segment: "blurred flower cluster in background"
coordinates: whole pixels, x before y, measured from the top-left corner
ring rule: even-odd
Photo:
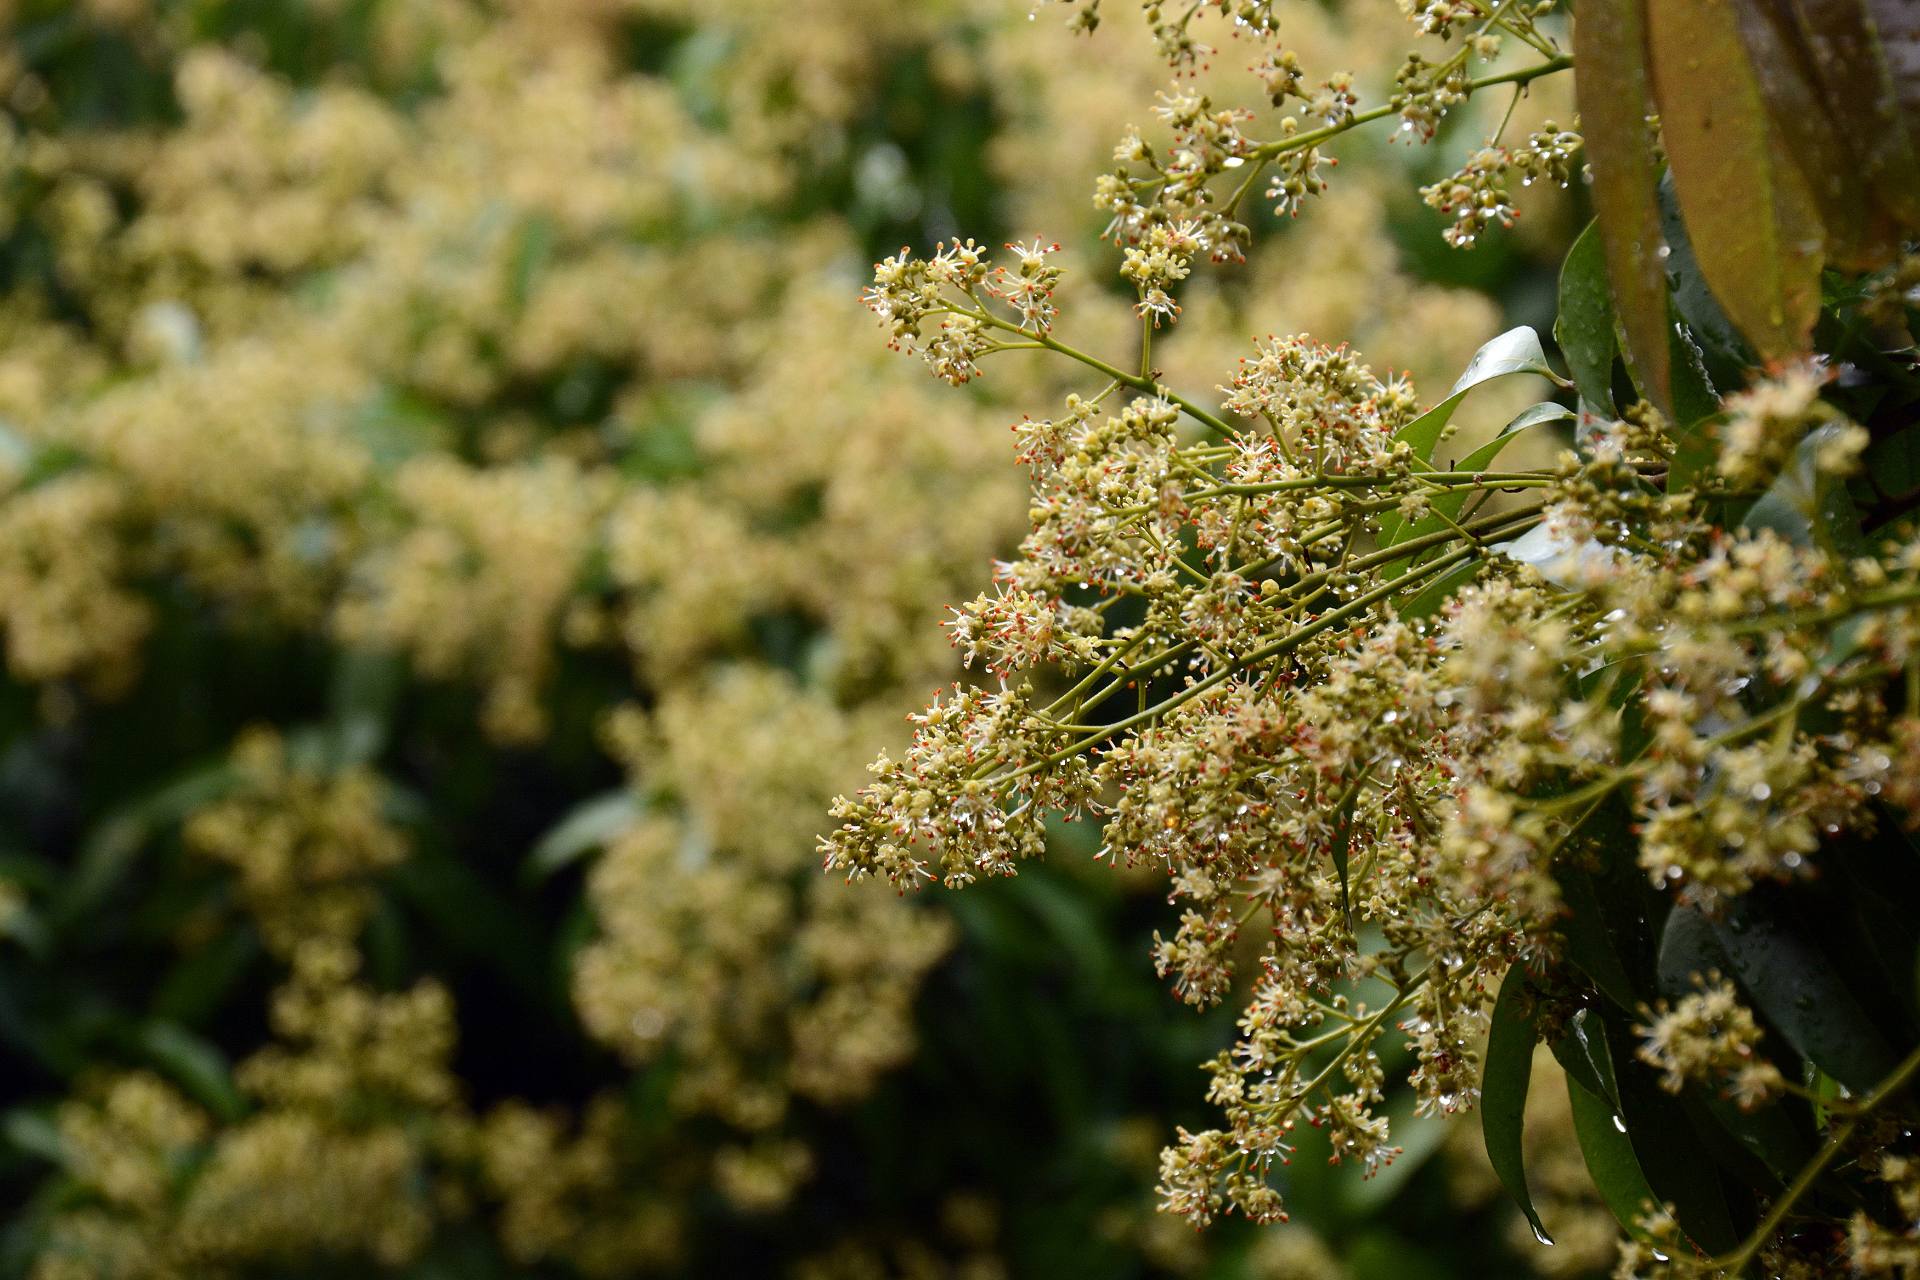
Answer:
[[[960,664],[937,623],[1026,529],[1026,487],[1007,428],[1021,406],[1059,397],[1059,369],[1009,360],[959,394],[885,353],[859,297],[874,258],[966,234],[1073,237],[1060,261],[1084,260],[1108,218],[1089,199],[1123,121],[1166,86],[1164,64],[1122,14],[1088,37],[1022,0],[0,0],[0,1260],[0,1274],[36,1277],[793,1275],[798,1277],[1211,1276],[1263,1280],[1587,1273],[1610,1260],[1614,1229],[1565,1148],[1571,1120],[1537,1089],[1536,1167],[1551,1251],[1499,1199],[1474,1134],[1396,1115],[1402,1157],[1365,1183],[1303,1139],[1287,1193],[1303,1225],[1200,1235],[1152,1210],[1157,1150],[1202,1108],[1194,1065],[1233,1041],[1232,1021],[1166,1001],[1148,954],[1164,882],[1073,857],[959,898],[912,899],[819,874],[827,804]],[[1487,125],[1466,111],[1427,149],[1387,143],[1295,221],[1264,225],[1244,269],[1193,281],[1158,358],[1172,382],[1208,386],[1256,334],[1305,332],[1418,361],[1411,374],[1442,386],[1503,323],[1551,317],[1556,249],[1574,223],[1567,192],[1521,191],[1516,230],[1458,254],[1416,193],[1470,157]],[[1376,3],[1302,4],[1289,38],[1374,87],[1390,83],[1406,34]],[[1110,268],[1067,275],[1078,333],[1120,345],[1138,322]],[[1571,116],[1565,85],[1520,100],[1516,132]]]

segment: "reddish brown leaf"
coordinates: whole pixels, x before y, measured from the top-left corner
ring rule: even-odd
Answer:
[[[1640,391],[1665,411],[1671,413],[1668,294],[1662,263],[1656,167],[1646,120],[1653,110],[1641,0],[1577,0],[1573,38],[1576,66],[1576,89],[1588,159],[1594,175],[1592,194],[1615,308],[1624,335],[1623,354]]]
[[[1729,317],[1765,359],[1782,359],[1804,351],[1819,307],[1819,275],[1823,260],[1823,231],[1805,179],[1788,154],[1787,142],[1771,129],[1759,82],[1742,40],[1739,14],[1731,0],[1661,0],[1647,9],[1649,57],[1674,186],[1702,274]]]

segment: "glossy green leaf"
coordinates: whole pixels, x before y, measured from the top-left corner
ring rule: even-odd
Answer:
[[[1455,592],[1472,580],[1486,567],[1486,560],[1476,555],[1438,577],[1410,597],[1404,605],[1398,606],[1398,614],[1402,619],[1411,620],[1429,617],[1436,613]]]
[[[1736,979],[1759,1011],[1801,1055],[1857,1092],[1870,1091],[1893,1067],[1899,1058],[1885,1040],[1873,1015],[1859,1003],[1849,982],[1800,923],[1756,891],[1734,902],[1712,927]]]
[[[1745,385],[1759,361],[1713,294],[1698,263],[1670,172],[1660,177],[1656,193],[1661,229],[1666,242],[1663,264],[1673,317],[1681,323],[1669,326],[1674,400],[1671,417],[1682,425],[1713,411],[1718,399],[1715,390],[1729,391]],[[1691,375],[1703,386],[1689,387],[1683,384],[1690,374],[1681,364],[1683,358],[1698,371]]]
[[[1586,1088],[1613,1108],[1618,1109],[1618,1091],[1605,1038],[1604,1018],[1598,1009],[1589,1007],[1578,1010],[1567,1020],[1561,1036],[1553,1045],[1555,1055],[1569,1075],[1579,1080]]]
[[[1667,489],[1672,494],[1691,488],[1702,474],[1709,472],[1717,461],[1719,448],[1717,415],[1720,404],[1712,389],[1701,351],[1693,343],[1686,327],[1676,324],[1671,328],[1671,368],[1675,452],[1670,465]]]
[[[1532,1202],[1526,1181],[1523,1139],[1525,1106],[1531,1078],[1533,1050],[1539,1034],[1532,1010],[1524,1007],[1528,997],[1524,966],[1513,965],[1503,981],[1492,1012],[1490,1032],[1483,1067],[1481,1107],[1482,1134],[1489,1161],[1506,1192],[1522,1210],[1538,1239],[1547,1244],[1553,1243]]]
[[[1647,7],[1648,50],[1670,170],[1701,270],[1731,320],[1765,359],[1783,359],[1805,351],[1818,310],[1823,231],[1805,179],[1770,126],[1759,81],[1743,42],[1735,7],[1722,0],[1663,0]]]
[[[1673,1205],[1675,1217],[1688,1237],[1706,1254],[1718,1254],[1734,1248],[1743,1234],[1733,1226],[1733,1211],[1727,1200],[1718,1169],[1710,1158],[1716,1145],[1738,1152],[1738,1145],[1727,1141],[1711,1142],[1694,1125],[1686,1107],[1660,1086],[1652,1068],[1635,1057],[1637,1036],[1626,1019],[1612,1019],[1604,1025],[1629,1142],[1647,1182],[1662,1202]]]
[[[1577,1082],[1596,1097],[1607,1097],[1608,1091],[1602,1084],[1585,1052],[1584,1046],[1572,1035],[1563,1031],[1563,1035],[1549,1042],[1549,1047],[1558,1064],[1570,1079]]]
[[[1569,1073],[1567,1084],[1576,1137],[1590,1177],[1613,1216],[1628,1233],[1640,1236],[1639,1219],[1656,1201],[1613,1104],[1590,1091]]]
[[[1662,241],[1656,194],[1656,171],[1647,120],[1655,111],[1647,55],[1643,0],[1576,0],[1573,42],[1578,71],[1576,89],[1586,151],[1593,174],[1592,196],[1627,367],[1642,394],[1665,412],[1671,412],[1667,288],[1660,257]]]
[[[1485,471],[1522,431],[1552,422],[1573,420],[1573,413],[1558,403],[1541,402],[1518,414],[1498,434],[1446,469],[1457,471]],[[1438,495],[1431,499],[1431,513],[1410,524],[1398,511],[1389,511],[1381,517],[1379,543],[1383,547],[1443,530],[1459,515],[1469,496],[1465,489]],[[1532,372],[1553,376],[1544,363],[1522,362],[1484,374],[1469,385],[1464,375],[1449,398],[1403,430],[1398,438],[1412,440],[1411,431],[1422,420],[1437,419],[1430,441],[1421,432],[1421,467],[1428,467],[1441,428],[1473,385],[1512,373]],[[1514,333],[1524,333],[1527,341],[1514,343],[1514,354],[1519,355],[1528,346],[1544,362],[1536,334],[1529,328],[1502,335],[1510,339]],[[1409,559],[1382,567],[1384,577],[1399,577],[1412,569],[1418,561]],[[1500,362],[1490,361],[1488,369]]]
[[[1447,469],[1466,472],[1486,471],[1504,450],[1523,432],[1531,428],[1575,419],[1574,413],[1559,403],[1543,402],[1522,411],[1492,439],[1485,442]],[[1381,544],[1388,545],[1441,532],[1453,526],[1461,514],[1469,497],[1469,490],[1456,489],[1430,498],[1430,513],[1408,525],[1398,513],[1390,513],[1382,522]],[[1424,557],[1413,557],[1381,567],[1382,577],[1397,578],[1411,571]],[[1426,557],[1439,554],[1438,550],[1427,552]]]
[[[1783,1182],[1797,1173],[1814,1154],[1811,1139],[1796,1128],[1783,1106],[1776,1104],[1748,1112],[1715,1095],[1702,1098],[1704,1111],[1738,1146]],[[1711,924],[1697,910],[1679,907],[1669,915],[1658,956],[1661,992],[1668,1000],[1678,1000],[1697,989],[1695,979],[1715,972],[1731,977],[1734,970]]]
[[[1741,524],[1746,529],[1768,529],[1797,546],[1817,545],[1832,554],[1853,555],[1865,548],[1860,515],[1844,482],[1820,471],[1817,465],[1818,453],[1845,429],[1835,424],[1815,428],[1799,445],[1775,482],[1749,509]]]
[[[1535,404],[1520,412],[1492,439],[1479,446],[1465,457],[1454,469],[1464,471],[1486,471],[1498,457],[1521,433],[1536,427],[1557,423],[1571,423],[1577,419],[1574,411],[1559,403],[1550,401]]]
[[[1447,397],[1401,428],[1395,435],[1395,440],[1407,443],[1420,460],[1429,462],[1445,428],[1468,393],[1481,384],[1513,374],[1531,373],[1550,378],[1555,376],[1547,363],[1537,333],[1530,327],[1520,326],[1501,334],[1481,347],[1451,389]]]
[[[1556,867],[1554,873],[1568,911],[1563,924],[1569,959],[1617,1009],[1632,1013],[1654,996],[1651,958],[1658,929],[1663,926],[1667,899],[1649,888],[1644,876],[1629,858],[1600,858],[1591,866],[1568,863]],[[1625,829],[1630,817],[1618,803],[1608,802],[1588,812],[1576,830],[1606,853],[1631,849],[1631,835]],[[1629,748],[1629,757],[1639,749],[1637,744]]]
[[[1680,907],[1670,913],[1663,933],[1658,959],[1659,980],[1662,994],[1669,999],[1677,999],[1696,989],[1695,980],[1716,973],[1731,976],[1731,965],[1710,923],[1696,909]]]
[[[1554,337],[1565,357],[1582,398],[1609,416],[1617,413],[1612,388],[1613,363],[1618,352],[1614,310],[1608,285],[1604,243],[1595,224],[1590,224],[1575,241],[1563,262],[1558,287],[1558,307],[1554,327]]]

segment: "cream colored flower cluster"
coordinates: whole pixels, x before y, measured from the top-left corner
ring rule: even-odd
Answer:
[[[1416,139],[1474,93],[1552,74],[1567,64],[1537,20],[1547,6],[1406,5],[1422,31],[1465,36],[1442,63],[1414,54],[1385,107],[1326,106],[1316,129],[1254,142],[1195,94],[1168,100],[1172,161],[1129,132],[1120,171],[1099,181],[1141,320],[1133,343],[1076,344],[1071,303],[1041,327],[977,285],[995,269],[973,243],[881,262],[867,300],[899,340],[934,315],[966,339],[966,381],[1001,351],[1043,351],[1076,380],[1062,416],[1020,422],[1018,456],[1034,473],[1028,537],[997,590],[956,611],[953,639],[997,679],[944,691],[922,713],[905,755],[882,754],[820,844],[828,870],[852,880],[883,877],[902,888],[1016,874],[1056,815],[1104,822],[1102,858],[1163,871],[1180,926],[1155,941],[1156,966],[1189,1003],[1240,1008],[1236,1043],[1205,1065],[1222,1128],[1182,1132],[1162,1158],[1164,1207],[1202,1224],[1235,1211],[1263,1223],[1286,1217],[1277,1178],[1299,1124],[1325,1130],[1335,1160],[1372,1174],[1398,1155],[1385,1116],[1385,1044],[1404,1036],[1415,1106],[1438,1114],[1474,1105],[1494,986],[1515,965],[1550,973],[1567,961],[1565,883],[1624,850],[1683,910],[1718,912],[1751,889],[1814,875],[1823,840],[1872,832],[1887,802],[1911,822],[1914,672],[1920,670],[1920,547],[1904,522],[1844,545],[1827,525],[1868,434],[1821,398],[1821,378],[1786,369],[1697,429],[1724,442],[1719,471],[1698,464],[1699,441],[1630,405],[1617,422],[1581,420],[1573,448],[1531,463],[1501,462],[1524,433],[1576,416],[1551,401],[1464,441],[1454,434],[1460,403],[1483,382],[1548,371],[1537,340],[1520,329],[1486,344],[1448,396],[1423,410],[1410,386],[1306,338],[1264,339],[1216,396],[1183,391],[1159,362],[1156,334],[1198,248],[1237,240],[1226,221],[1266,166],[1300,163],[1350,127],[1394,115]],[[1643,1053],[1672,1087],[1704,1079],[1756,1107],[1785,1086],[1761,1052],[1758,1025],[1728,987],[1646,1011]],[[1162,54],[1183,72],[1204,56],[1192,23],[1217,6],[1239,19],[1238,35],[1271,41],[1264,6],[1148,5]],[[1518,169],[1564,180],[1577,139],[1547,125]],[[1460,196],[1483,223],[1508,221],[1490,162]],[[1479,77],[1504,40],[1530,49],[1529,61]],[[1752,511],[1724,524],[1730,484]]]

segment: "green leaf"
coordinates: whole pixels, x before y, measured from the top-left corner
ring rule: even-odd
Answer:
[[[404,662],[394,654],[350,649],[338,653],[333,674],[329,713],[334,740],[336,765],[363,764],[374,760],[384,748],[393,709],[408,673]]]
[[[1522,325],[1482,345],[1446,398],[1401,428],[1394,439],[1412,446],[1418,469],[1432,469],[1432,455],[1458,407],[1475,387],[1512,374],[1529,373],[1560,381],[1548,365],[1536,331]],[[1547,405],[1539,405],[1515,418],[1495,439],[1477,448],[1457,469],[1484,470],[1518,431],[1555,418],[1555,413],[1538,416]],[[1428,533],[1446,526],[1438,517],[1427,517],[1412,528],[1396,510],[1382,515],[1378,542],[1383,549],[1415,535],[1415,529]],[[1465,492],[1435,498],[1434,509],[1456,515],[1466,500]],[[1384,571],[1389,577],[1402,574],[1412,567],[1412,562],[1398,562]],[[1560,406],[1550,406],[1556,413],[1572,416]]]
[[[1521,326],[1502,334],[1483,345],[1457,380],[1446,398],[1405,425],[1395,435],[1395,440],[1407,442],[1421,461],[1430,461],[1445,428],[1468,393],[1481,384],[1516,373],[1531,373],[1550,378],[1556,377],[1547,363],[1537,334],[1531,327]]]
[[[1476,555],[1435,579],[1415,594],[1403,605],[1397,607],[1398,617],[1409,621],[1429,617],[1438,611],[1455,592],[1474,578],[1487,566],[1484,558]]]
[[[1631,1033],[1622,1020],[1609,1022],[1596,1009],[1584,1009],[1569,1021],[1565,1047],[1556,1046],[1556,1056],[1568,1065],[1569,1096],[1574,1105],[1576,1134],[1597,1188],[1624,1227],[1638,1235],[1636,1217],[1645,1203],[1672,1203],[1684,1232],[1708,1253],[1730,1248],[1737,1240],[1716,1170],[1700,1163],[1693,1126],[1678,1102],[1656,1089],[1650,1072],[1631,1058]]]
[[[1800,1055],[1860,1094],[1869,1091],[1894,1068],[1898,1058],[1881,1034],[1876,1020],[1856,999],[1852,986],[1810,936],[1759,891],[1736,900],[1711,926],[1735,976],[1756,1007]]]
[[[1570,1026],[1563,1028],[1563,1034],[1548,1043],[1550,1050],[1565,1074],[1580,1084],[1597,1097],[1607,1098],[1610,1089],[1603,1086],[1580,1039],[1573,1035]],[[1588,1016],[1590,1011],[1583,1009],[1576,1013],[1575,1018]]]
[[[1678,324],[1671,326],[1670,373],[1672,390],[1675,454],[1669,469],[1667,491],[1673,494],[1692,487],[1698,476],[1712,469],[1718,458],[1719,447],[1716,418],[1720,405],[1709,378],[1703,354],[1693,342],[1689,328]]]
[[[1662,937],[1658,960],[1659,982],[1662,994],[1670,999],[1677,999],[1696,989],[1695,980],[1716,972],[1728,976],[1733,975],[1730,963],[1709,921],[1695,909],[1677,906],[1669,915]]]
[[[1582,398],[1609,416],[1617,414],[1612,391],[1613,363],[1618,352],[1614,311],[1607,281],[1605,248],[1596,225],[1591,224],[1580,234],[1566,256],[1560,274],[1554,336],[1565,357]]]
[[[56,929],[67,927],[84,916],[118,885],[155,832],[219,798],[233,783],[233,773],[224,757],[189,770],[107,815],[92,827],[80,848],[75,868],[51,913],[51,922]]]
[[[246,1104],[233,1081],[229,1062],[219,1049],[174,1022],[156,1021],[144,1024],[137,1034],[137,1044],[153,1065],[219,1118],[229,1122],[239,1119],[247,1110]]]
[[[1526,1181],[1523,1139],[1525,1106],[1531,1077],[1533,1049],[1539,1033],[1532,1011],[1521,1011],[1527,997],[1524,967],[1517,964],[1509,968],[1496,1000],[1483,1067],[1481,1113],[1483,1138],[1489,1161],[1504,1189],[1524,1213],[1537,1239],[1546,1244],[1553,1243],[1533,1204]]]
[[[1622,944],[1609,924],[1610,918],[1621,914],[1626,907],[1611,876],[1595,873],[1579,867],[1562,866],[1554,874],[1569,912],[1564,922],[1568,959],[1600,992],[1621,1009],[1629,1011],[1637,1009],[1643,998],[1623,956]]]
[[[1662,130],[1674,185],[1702,272],[1729,317],[1764,359],[1784,359],[1805,351],[1819,310],[1823,231],[1804,178],[1769,125],[1760,83],[1744,46],[1735,7],[1724,0],[1662,0],[1647,7],[1649,60],[1657,93]]]
[[[645,802],[625,787],[580,802],[542,837],[530,853],[522,872],[523,879],[530,883],[543,880],[603,846],[635,823],[645,812]]]
[[[1617,1080],[1627,1136],[1648,1184],[1663,1202],[1673,1204],[1675,1217],[1688,1237],[1709,1256],[1736,1247],[1743,1234],[1735,1228],[1717,1165],[1702,1155],[1712,1155],[1715,1145],[1728,1148],[1728,1143],[1709,1144],[1693,1124],[1687,1108],[1660,1087],[1651,1069],[1633,1057],[1633,1032],[1620,1022],[1609,1022],[1608,1028],[1617,1064]]]
[[[1492,439],[1484,443],[1448,470],[1477,472],[1485,471],[1520,433],[1530,428],[1556,422],[1572,421],[1576,415],[1564,406],[1553,402],[1542,402],[1522,411]],[[1382,547],[1444,531],[1456,522],[1469,496],[1465,489],[1455,489],[1430,498],[1430,513],[1409,525],[1398,512],[1390,512],[1382,517],[1380,539]],[[1403,576],[1415,567],[1424,556],[1397,561],[1381,568],[1382,576],[1390,579]]]
[[[1716,1096],[1703,1099],[1705,1112],[1743,1149],[1784,1182],[1798,1172],[1813,1155],[1813,1142],[1797,1130],[1784,1108],[1776,1104],[1748,1113]],[[1669,1000],[1677,1000],[1696,990],[1695,977],[1717,972],[1732,978],[1735,971],[1710,922],[1695,909],[1680,907],[1670,912],[1661,940],[1658,963],[1660,992]]]
[[[1664,266],[1672,310],[1684,329],[1671,327],[1670,351],[1677,363],[1683,353],[1698,370],[1697,377],[1705,386],[1704,394],[1694,391],[1699,403],[1690,407],[1682,398],[1687,390],[1677,383],[1687,375],[1676,363],[1673,413],[1675,421],[1685,423],[1716,408],[1715,388],[1731,390],[1746,383],[1748,373],[1758,362],[1751,347],[1740,334],[1709,287],[1697,261],[1670,171],[1662,175],[1657,187],[1660,223],[1666,243]]]
[[[1643,1236],[1638,1220],[1656,1201],[1613,1105],[1577,1081],[1569,1072],[1567,1083],[1576,1137],[1590,1177],[1614,1217],[1630,1235]]]
[[[1592,196],[1627,367],[1643,396],[1671,416],[1667,288],[1660,260],[1662,241],[1656,194],[1656,169],[1646,123],[1655,110],[1646,53],[1645,17],[1642,0],[1576,0],[1573,42],[1578,73],[1575,85],[1585,147],[1593,174]]]
[[[21,1106],[11,1109],[0,1116],[0,1135],[10,1147],[18,1151],[33,1155],[54,1164],[63,1164],[68,1156],[55,1116],[50,1108]]]
[[[1860,515],[1844,482],[1820,471],[1817,465],[1819,451],[1846,428],[1831,423],[1814,429],[1799,445],[1775,482],[1749,509],[1740,526],[1749,529],[1769,529],[1796,546],[1818,545],[1830,554],[1851,556],[1865,549]]]
[[[259,954],[257,935],[251,928],[234,927],[196,948],[168,970],[153,998],[151,1011],[156,1018],[196,1026],[210,1019]]]

